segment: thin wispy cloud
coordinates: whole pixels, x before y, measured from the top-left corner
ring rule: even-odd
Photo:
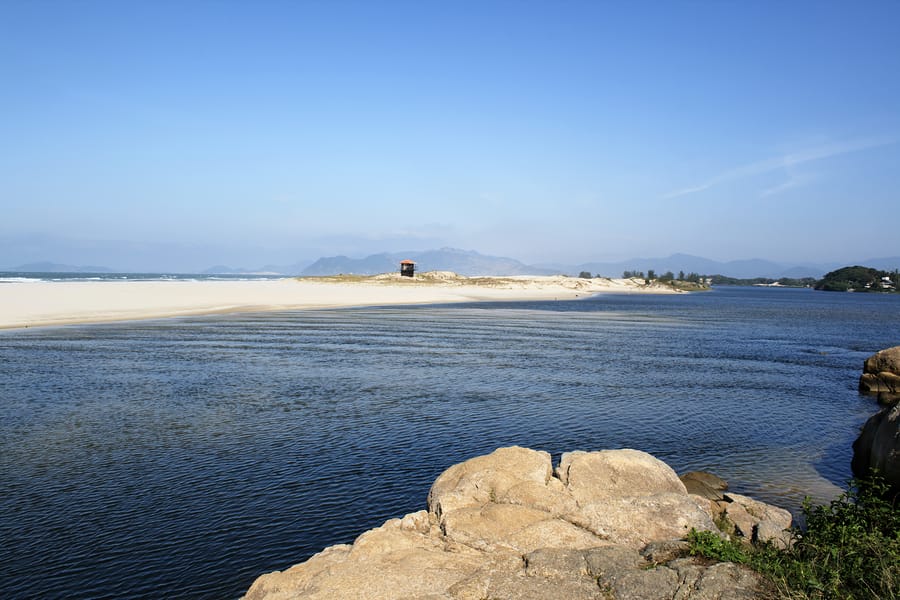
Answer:
[[[760,198],[762,198],[778,194],[788,190],[801,187],[816,179],[817,178],[809,174],[799,175],[791,172],[787,180],[779,184],[764,190],[760,193]]]
[[[840,142],[827,143],[800,151],[740,166],[721,173],[697,185],[672,191],[662,195],[662,199],[671,199],[685,196],[706,190],[721,184],[793,167],[806,163],[841,155],[894,144],[899,141],[895,138],[865,138]],[[800,185],[810,180],[794,176],[789,181],[764,191],[763,196],[771,195]]]

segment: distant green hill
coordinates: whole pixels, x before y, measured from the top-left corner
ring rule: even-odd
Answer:
[[[900,287],[900,275],[896,270],[892,272],[878,270],[873,268],[860,266],[849,266],[827,273],[816,285],[814,289],[828,291],[881,292],[896,292]]]

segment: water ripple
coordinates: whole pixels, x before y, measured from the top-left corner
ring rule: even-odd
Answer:
[[[900,339],[898,304],[856,295],[832,295],[790,290],[728,290],[680,297],[605,296],[572,303],[519,303],[268,313],[0,333],[0,363],[4,377],[0,421],[0,597],[134,598],[181,597],[206,598],[238,597],[258,574],[299,562],[329,544],[350,542],[367,528],[421,507],[433,478],[449,465],[504,445],[519,444],[549,451],[557,459],[564,450],[630,447],[651,451],[678,470],[705,469],[720,473],[737,490],[796,509],[805,494],[827,500],[849,474],[849,446],[859,424],[875,409],[872,400],[856,395],[855,382],[863,357]]]

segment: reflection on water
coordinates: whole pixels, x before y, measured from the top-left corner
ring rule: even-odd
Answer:
[[[788,290],[728,289],[685,297],[603,296],[583,301],[363,309],[215,317],[0,332],[0,366],[4,381],[0,414],[0,596],[89,598],[237,597],[260,572],[284,568],[331,544],[344,542],[391,517],[422,508],[431,481],[448,465],[511,443],[547,450],[557,458],[565,450],[631,447],[652,452],[678,470],[707,469],[725,477],[735,490],[797,510],[804,495],[827,500],[849,476],[850,445],[860,424],[876,409],[873,401],[856,395],[856,379],[866,355],[900,341],[900,298]]]

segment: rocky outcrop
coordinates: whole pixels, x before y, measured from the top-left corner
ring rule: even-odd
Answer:
[[[892,489],[893,494],[900,493],[900,406],[897,402],[900,398],[900,345],[876,353],[866,359],[859,386],[862,392],[877,394],[879,402],[888,406],[867,420],[853,446],[852,470],[856,477],[866,477],[874,470],[885,479]]]
[[[877,471],[891,487],[894,493],[900,493],[900,404],[884,408],[875,415],[868,419],[853,446],[853,457],[851,465],[854,475],[858,477],[865,477],[873,470]]]
[[[878,402],[885,404],[893,404],[900,400],[900,345],[878,352],[865,360],[863,373],[860,378],[859,385],[859,390],[864,393],[874,394],[878,396]]]
[[[692,494],[669,466],[646,453],[633,450],[565,453],[554,471],[549,453],[511,446],[452,466],[436,479],[428,496],[428,509],[389,521],[363,534],[351,545],[332,546],[293,568],[260,576],[247,593],[246,600],[265,600],[353,598],[372,600],[405,598],[461,600],[496,599],[619,599],[678,598],[683,600],[759,598],[765,585],[759,576],[737,564],[705,564],[684,556],[687,545],[682,540],[691,528],[716,531],[710,499]],[[770,507],[751,509],[760,524]]]

